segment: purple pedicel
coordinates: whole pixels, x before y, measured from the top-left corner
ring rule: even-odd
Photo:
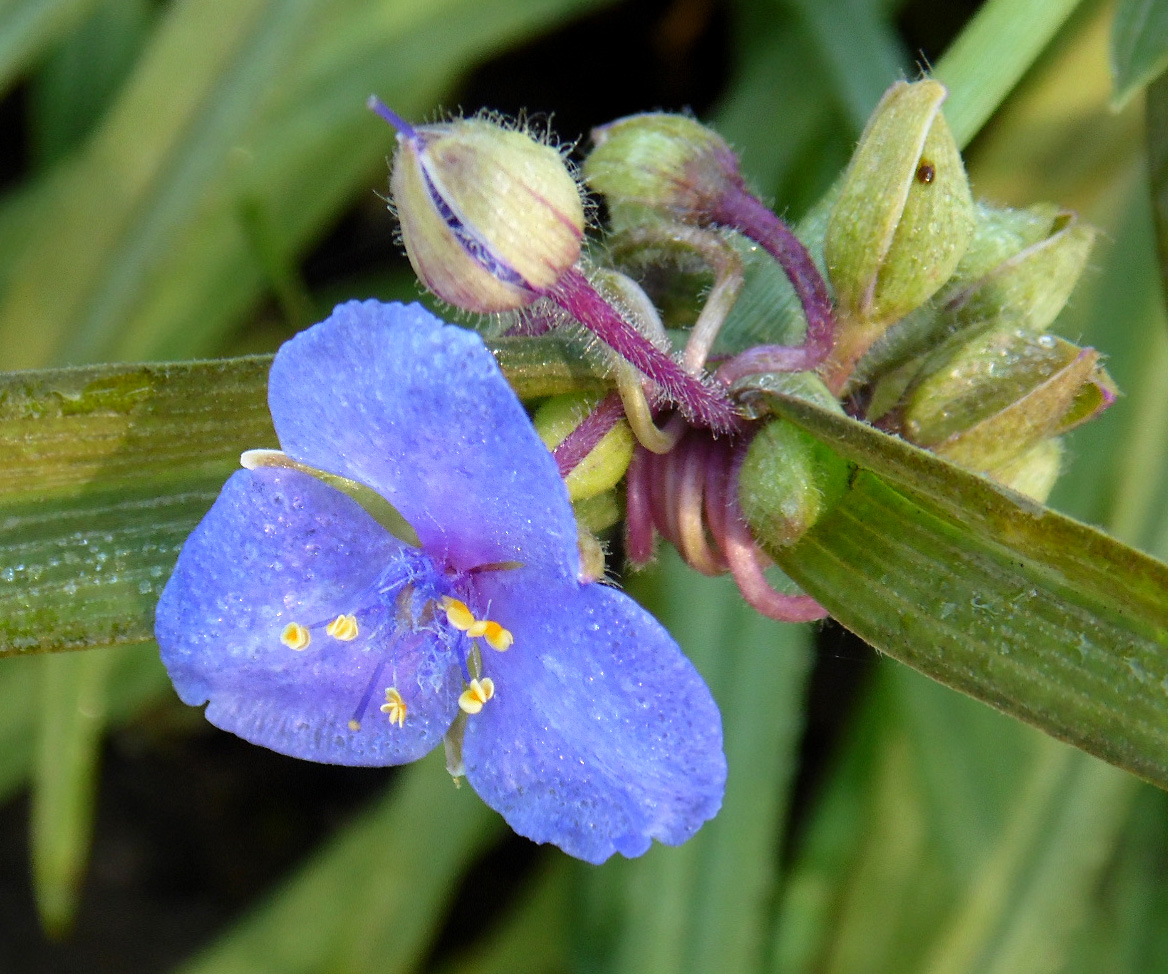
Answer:
[[[685,415],[697,425],[709,428],[717,433],[728,433],[740,428],[741,420],[722,387],[706,385],[697,377],[687,372],[665,352],[659,349],[617,313],[597,291],[578,268],[569,269],[547,294],[582,324],[661,388],[667,398],[676,403]]]
[[[623,405],[618,392],[609,392],[589,413],[552,451],[561,477],[566,478],[592,451],[624,415]]]
[[[738,499],[740,469],[746,456],[748,444],[743,444],[735,452],[727,480],[724,533],[719,540],[735,581],[745,600],[760,613],[777,621],[790,622],[809,622],[825,618],[829,613],[807,594],[795,595],[777,592],[764,575],[764,556],[751,535]]]
[[[654,529],[673,544],[690,566],[709,576],[730,572],[745,600],[760,613],[778,621],[804,622],[822,619],[828,614],[810,595],[781,593],[772,587],[763,572],[770,561],[756,544],[745,521],[738,498],[739,472],[749,442],[732,447],[724,440],[715,441],[704,431],[691,432],[667,455],[655,455],[638,446],[627,475],[626,552],[631,562],[639,567],[651,560]]]
[[[807,323],[805,339],[801,346],[759,346],[740,355],[719,370],[719,376],[730,382],[747,375],[768,371],[784,372],[812,370],[823,362],[833,348],[835,325],[831,301],[826,284],[807,249],[789,227],[736,180],[713,205],[709,216],[717,223],[739,231],[768,251],[782,267],[800,300]]]

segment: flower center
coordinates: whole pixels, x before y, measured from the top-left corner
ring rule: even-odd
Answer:
[[[324,633],[326,652],[329,641],[348,643],[363,639],[362,652],[376,651],[380,654],[348,726],[353,733],[361,730],[361,722],[376,690],[381,687],[386,701],[378,707],[392,725],[403,728],[410,709],[410,699],[428,691],[425,680],[418,678],[417,686],[397,685],[397,653],[404,639],[411,644],[424,637],[435,638],[444,648],[459,655],[466,682],[457,703],[465,714],[478,714],[495,693],[494,683],[484,672],[480,639],[496,652],[505,652],[515,643],[512,632],[494,619],[478,617],[466,602],[448,594],[453,583],[422,552],[410,551],[394,559],[372,586],[354,600],[357,607],[330,620],[306,625],[296,620],[286,624],[279,636],[282,645],[300,654],[312,648],[314,633]],[[508,564],[482,566],[482,570],[512,567]],[[388,665],[390,680],[381,680]]]

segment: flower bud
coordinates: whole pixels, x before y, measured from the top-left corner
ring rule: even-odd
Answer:
[[[702,222],[709,213],[712,205],[738,177],[738,162],[729,146],[718,134],[686,115],[662,113],[646,113],[627,117],[592,130],[594,148],[582,166],[586,183],[606,198],[613,228],[619,230],[644,221],[645,212],[669,215],[676,219]]]
[[[1019,241],[1020,212],[981,207],[982,224],[977,235],[977,248],[969,261],[963,260],[956,271],[954,286],[946,296],[944,310],[950,331],[996,319],[1003,323],[1009,321],[1035,335],[1045,331],[1065,305],[1085,267],[1096,230],[1079,222],[1074,212],[1056,211],[1047,219],[1040,218],[1024,227],[1026,234]],[[1014,242],[1021,244],[1011,253],[1007,248]],[[1033,231],[1046,229],[1040,236]]]
[[[606,557],[604,547],[598,538],[584,526],[578,523],[577,528],[577,539],[580,564],[577,578],[582,585],[602,580],[606,573]]]
[[[622,478],[632,458],[634,438],[627,422],[621,418],[599,442],[569,473],[565,479],[570,499],[575,502],[598,496],[612,489]],[[548,448],[553,449],[574,430],[596,404],[597,399],[573,394],[566,394],[546,400],[535,412],[533,420],[537,433]]]
[[[854,321],[891,323],[921,305],[947,281],[965,251],[973,232],[973,200],[958,148],[939,109],[948,92],[938,81],[926,80],[914,83],[897,82],[885,94],[868,123],[846,173],[842,190],[830,217],[825,244],[827,267],[843,316]]]
[[[1062,467],[1063,447],[1059,438],[1048,438],[1039,441],[1025,451],[1005,463],[985,472],[994,480],[1040,503],[1045,503],[1057,480]]]
[[[1023,210],[977,204],[974,237],[949,281],[933,300],[890,327],[857,363],[848,388],[876,382],[914,357],[924,354],[929,347],[958,332],[1012,326],[1038,336],[1048,327],[1066,303],[1086,263],[1095,230],[1080,223],[1074,213],[1044,204]]]
[[[989,471],[1003,466],[1041,440],[1059,434],[1095,416],[1114,401],[1115,390],[1094,349],[1083,349],[1051,335],[1034,336],[1022,329],[998,328],[961,343],[950,342],[929,361],[907,394],[902,416],[903,435],[909,440],[972,470]]]
[[[390,186],[408,257],[420,280],[439,297],[458,308],[481,313],[508,311],[527,305],[553,286],[580,256],[585,216],[578,187],[559,152],[522,132],[510,130],[486,119],[476,118],[418,127],[400,127]]]
[[[751,443],[740,472],[739,502],[757,543],[770,550],[794,543],[847,491],[851,466],[828,447],[786,420],[776,419],[762,428]]]

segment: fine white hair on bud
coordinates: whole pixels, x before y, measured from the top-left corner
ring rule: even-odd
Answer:
[[[507,128],[489,116],[461,119],[432,125],[410,126],[377,102],[370,105],[398,130],[398,145],[393,160],[390,188],[408,258],[421,281],[436,295],[459,309],[480,313],[508,312],[529,305],[555,284],[580,256],[585,223],[584,204],[575,178],[557,149],[522,130]]]

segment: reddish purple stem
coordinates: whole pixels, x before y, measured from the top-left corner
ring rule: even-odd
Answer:
[[[768,251],[782,267],[800,300],[807,324],[804,342],[801,346],[760,346],[749,350],[722,366],[718,375],[728,382],[759,372],[786,372],[812,370],[823,362],[833,347],[835,331],[834,315],[826,284],[807,249],[787,225],[740,184],[736,183],[717,200],[708,214],[715,222],[739,231]]]
[[[610,392],[552,451],[553,455],[562,478],[566,478],[600,442],[624,415],[623,404],[618,393]]]
[[[740,427],[740,419],[725,391],[719,386],[707,385],[690,373],[621,317],[597,291],[578,268],[572,268],[563,275],[548,295],[582,324],[657,385],[668,399],[676,403],[686,416],[695,423],[721,433],[730,432]]]

